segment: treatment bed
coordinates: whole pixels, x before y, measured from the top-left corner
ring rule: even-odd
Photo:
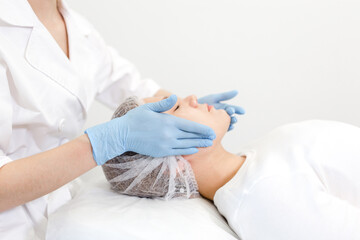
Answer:
[[[138,240],[147,239],[166,240],[170,239],[175,240],[203,239],[212,240],[234,240],[239,239],[232,231],[227,224],[225,219],[220,215],[214,205],[208,200],[201,198],[186,200],[176,200],[166,201],[155,199],[150,199],[127,196],[116,193],[110,189],[110,185],[106,180],[100,167],[95,169],[76,180],[72,183],[72,191],[73,199],[68,203],[49,216],[47,235],[46,239],[51,240],[84,239],[88,240],[97,239],[105,239],[110,240],[115,239]]]

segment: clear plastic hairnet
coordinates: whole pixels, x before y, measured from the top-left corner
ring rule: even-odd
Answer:
[[[104,174],[111,185],[112,189],[120,193],[135,196],[153,198],[161,198],[167,200],[175,198],[192,198],[199,197],[198,188],[191,166],[187,160],[180,156],[172,156],[161,158],[155,158],[131,152],[127,152],[110,160],[102,166]],[[112,118],[120,117],[124,115],[133,108],[143,104],[137,97],[130,97],[125,100],[118,108],[115,112]]]

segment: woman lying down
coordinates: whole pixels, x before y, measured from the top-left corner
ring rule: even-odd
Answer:
[[[204,197],[213,201],[219,211],[227,220],[230,226],[241,239],[274,239],[279,240],[330,239],[360,239],[360,128],[339,122],[314,120],[279,127],[263,137],[241,149],[239,154],[233,154],[225,150],[221,144],[221,140],[227,131],[230,121],[228,114],[222,110],[217,110],[205,104],[198,104],[195,95],[179,100],[174,107],[165,113],[191,120],[210,126],[215,130],[217,136],[211,147],[200,149],[198,153],[192,155],[161,158],[153,158],[133,153],[127,153],[111,160],[103,166],[104,172],[113,189],[124,194],[146,197],[158,197],[166,199],[199,197],[199,193]],[[135,98],[128,98],[115,112],[114,117],[119,117],[142,103]],[[161,98],[151,98],[146,101],[159,101]]]

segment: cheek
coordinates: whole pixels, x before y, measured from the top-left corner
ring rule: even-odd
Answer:
[[[198,163],[197,159],[204,159],[206,155],[214,149],[217,145],[221,144],[221,141],[223,137],[226,133],[228,129],[231,120],[228,114],[223,110],[219,110],[219,111],[207,117],[207,121],[205,122],[199,122],[205,125],[209,126],[214,130],[216,134],[216,138],[213,143],[213,146],[205,148],[198,148],[199,152],[195,154],[189,155],[184,155],[183,157],[191,164],[195,171],[196,173],[196,168],[198,164],[202,167],[201,163]],[[187,118],[187,119],[192,120],[194,119],[191,119]]]
[[[229,116],[226,112],[225,110],[217,110],[217,111],[211,114],[211,116],[206,119],[207,125],[211,126],[215,131],[217,135],[222,136],[227,132],[230,123],[230,119],[231,120]]]
[[[195,109],[187,109],[182,111],[180,110],[175,112],[173,115],[182,118],[196,122],[210,127],[214,130],[217,136],[216,140],[220,141],[227,131],[230,123],[230,118],[226,111],[222,110],[217,110],[216,112],[212,113],[202,112]]]
[[[184,110],[179,110],[173,113],[175,114],[172,115],[189,120],[202,124],[209,126],[209,124],[207,120],[209,117],[210,116],[206,116],[203,112],[198,111],[194,109],[188,109]]]
[[[219,112],[218,121],[216,122],[220,123],[219,126],[219,131],[223,133],[223,135],[226,133],[229,127],[231,120],[230,116],[229,116],[225,110],[219,110]]]

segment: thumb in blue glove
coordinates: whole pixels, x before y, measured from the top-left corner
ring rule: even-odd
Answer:
[[[212,140],[215,139],[215,133],[210,127],[191,121],[173,116],[165,113],[160,113],[171,109],[177,101],[177,97],[173,95],[168,98],[158,102],[143,105],[131,110],[125,115],[121,117],[113,119],[110,121],[90,128],[85,131],[89,138],[92,146],[94,159],[98,165],[102,165],[107,161],[127,151],[131,151],[154,157],[160,157],[172,155],[187,155],[197,153],[197,147],[207,147],[212,145]]]

